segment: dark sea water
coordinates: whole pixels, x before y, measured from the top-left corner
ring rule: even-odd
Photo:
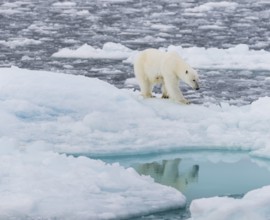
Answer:
[[[70,4],[62,4],[66,1],[58,0],[25,0],[21,1],[7,0],[0,0],[0,67],[17,66],[22,68],[52,71],[98,78],[114,85],[119,88],[125,88],[124,80],[134,77],[133,70],[130,64],[115,60],[67,59],[53,58],[52,54],[63,48],[77,48],[86,43],[95,47],[100,47],[107,42],[120,43],[134,50],[141,50],[151,47],[157,48],[172,45],[180,45],[184,47],[203,47],[228,48],[240,44],[247,44],[250,49],[270,51],[270,0],[260,0],[211,1],[203,0],[132,0],[128,1],[114,0],[72,0]],[[200,69],[201,88],[199,92],[195,92],[184,86],[183,93],[191,102],[199,104],[206,102],[218,103],[223,102],[238,105],[248,104],[262,96],[270,96],[270,81],[265,79],[270,76],[270,71],[252,70]],[[204,162],[193,160],[189,160],[178,157],[182,164],[199,165],[197,181],[208,180],[207,172],[217,173],[221,170],[230,168],[236,170],[244,166],[249,166],[259,175],[267,171],[260,169],[247,158],[234,163],[220,163],[212,171],[213,165],[208,161]],[[189,215],[188,208],[155,214],[135,219],[186,219]],[[240,196],[252,188],[270,181],[263,179],[257,184],[245,190],[234,192],[235,186],[227,193],[219,192],[220,195]],[[153,164],[161,166],[162,161],[148,161],[149,165]],[[143,163],[139,165],[135,163],[131,166],[143,166]],[[188,187],[191,191],[196,189]],[[190,195],[189,198],[197,198]]]

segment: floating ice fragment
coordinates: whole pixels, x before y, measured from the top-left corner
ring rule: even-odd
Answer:
[[[224,220],[252,219],[261,220],[265,220],[270,218],[269,206],[270,200],[270,186],[266,186],[249,192],[241,199],[237,199],[226,197],[216,197],[193,200],[190,206],[191,216],[190,220],[217,220],[215,219]]]
[[[52,4],[52,6],[59,7],[73,7],[77,5],[78,4],[74,2],[64,1],[62,2],[57,2]]]
[[[39,40],[30,39],[24,38],[13,38],[15,39],[11,39],[8,41],[0,41],[0,45],[2,45],[12,48],[21,47],[19,46],[33,45],[37,45],[43,43]]]
[[[212,10],[217,9],[226,10],[226,9],[230,10],[235,9],[238,5],[238,3],[232,2],[222,1],[220,2],[208,2],[193,8],[188,8],[184,10],[187,12],[197,12],[195,13],[202,12],[208,12]]]
[[[52,57],[65,58],[78,58],[99,59],[111,59],[122,60],[127,58],[132,55],[133,51],[130,49],[120,44],[116,43],[109,42],[104,44],[102,49],[97,48],[97,49],[87,44],[85,44],[78,48],[74,50],[75,49],[64,48],[53,54]]]

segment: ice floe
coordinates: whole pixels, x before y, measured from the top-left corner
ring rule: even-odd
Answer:
[[[0,219],[88,219],[114,219],[125,218],[141,214],[147,214],[149,213],[172,208],[179,208],[185,204],[185,197],[179,192],[174,189],[154,183],[151,178],[139,176],[136,171],[131,168],[126,169],[117,164],[108,165],[101,161],[82,157],[75,158],[71,156],[61,155],[57,153],[32,151],[28,152],[23,152],[16,150],[16,144],[13,149],[5,143],[0,141],[1,146],[0,165],[0,195],[1,199],[0,204]]]
[[[106,83],[96,79],[90,79],[94,84],[85,83],[88,79],[84,77],[77,77],[48,72],[32,71],[14,68],[0,70],[1,85],[0,106],[1,127],[0,150],[0,176],[1,182],[0,193],[1,197],[0,208],[0,219],[28,218],[35,219],[39,218],[48,219],[54,218],[61,219],[116,219],[180,207],[185,204],[185,197],[179,192],[173,189],[156,184],[150,177],[141,177],[132,169],[125,169],[117,164],[107,165],[100,161],[82,157],[76,158],[62,154],[50,152],[51,147],[57,143],[52,140],[51,144],[40,137],[51,139],[49,134],[58,133],[66,142],[69,138],[64,133],[60,134],[57,128],[47,127],[51,122],[64,125],[74,117],[79,120],[84,118],[89,111],[99,115],[99,111],[87,97],[94,95],[97,99],[99,91],[94,88],[103,85],[111,91],[110,95],[114,96],[111,104],[115,101],[125,102],[127,98],[119,96],[119,91]],[[99,124],[108,130],[115,129],[114,125],[108,121],[108,126]],[[97,103],[100,108],[109,110],[107,104],[103,103]],[[73,121],[78,134],[84,131]],[[91,126],[91,116],[84,120]],[[108,91],[104,91],[101,95],[105,97]],[[34,129],[38,129],[38,138]],[[90,90],[97,94],[89,94]],[[81,91],[76,92],[75,86]],[[75,79],[75,85],[71,82]],[[71,79],[66,81],[66,77]],[[78,98],[78,94],[83,95]]]
[[[76,49],[74,49],[64,48],[53,54],[52,57],[65,58],[81,58],[102,59],[116,59],[122,60],[127,58],[131,55],[132,51],[128,48],[120,44],[108,42],[109,43],[104,44],[102,48],[103,49],[97,48],[97,49],[87,44],[85,44],[80,47]]]
[[[204,198],[193,201],[190,206],[191,216],[190,220],[217,220],[215,219],[224,220],[252,219],[261,220],[265,220],[269,219],[270,215],[269,205],[270,201],[270,186],[266,186],[249,192],[241,199],[238,199],[226,197],[220,197]]]
[[[209,69],[230,69],[265,70],[270,70],[270,66],[269,62],[270,58],[270,52],[263,50],[254,50],[250,49],[248,45],[242,44],[226,49],[212,48],[195,47],[191,47],[185,48],[186,47],[172,45],[167,48],[160,48],[160,50],[171,51],[175,51],[181,55],[189,64],[196,68]],[[140,51],[132,50],[121,44],[108,42],[103,45],[102,49],[93,47],[89,45],[85,44],[80,47],[76,49],[64,48],[53,54],[52,57],[71,58],[105,59],[115,59],[124,60],[124,62],[133,64],[135,55]],[[220,28],[220,26],[205,27],[208,28]]]
[[[21,47],[27,45],[37,45],[43,43],[39,40],[24,38],[13,38],[15,39],[11,39],[7,41],[0,40],[0,45],[2,45],[12,48]]]
[[[52,6],[57,7],[74,7],[78,4],[76,2],[66,1],[62,2],[57,2],[52,4]]]
[[[264,69],[265,70],[270,70],[270,63],[266,61],[270,59],[270,52],[263,50],[251,50],[248,45],[240,44],[239,45],[227,49],[209,48],[202,48],[196,47],[184,48],[180,46],[169,46],[168,49],[170,51],[175,51],[179,53],[183,58],[193,66],[199,68],[208,68],[210,69],[214,68],[219,69],[239,69],[260,70]]]
[[[2,135],[16,140],[23,145],[43,141],[49,150],[73,153],[83,152],[95,154],[123,154],[153,152],[161,150],[165,151],[173,149],[193,148],[206,149],[236,149],[249,150],[253,153],[264,150],[266,158],[270,155],[269,143],[270,139],[269,126],[270,97],[263,97],[249,105],[241,106],[233,106],[223,103],[219,105],[208,103],[201,105],[192,104],[187,106],[179,105],[171,101],[157,98],[144,100],[138,93],[130,90],[120,90],[109,84],[100,80],[81,76],[75,76],[42,71],[33,71],[14,68],[0,69],[1,104],[1,112],[5,122],[1,126]]]
[[[186,149],[248,150],[252,156],[270,158],[270,114],[270,97],[263,97],[249,105],[237,107],[222,103],[218,106],[207,102],[202,105],[178,105],[169,100],[155,99],[142,99],[138,92],[118,89],[107,83],[97,79],[43,71],[26,70],[13,67],[0,69],[0,115],[1,119],[0,130],[1,135],[0,140],[0,167],[1,189],[0,218],[25,216],[31,218],[43,217],[48,218],[80,218],[107,219],[124,217],[182,206],[185,200],[181,193],[169,188],[154,184],[152,179],[138,176],[133,169],[125,169],[117,164],[107,165],[102,162],[82,157],[76,158],[59,153],[84,153],[90,156],[105,155],[137,155],[158,152],[167,152]],[[196,219],[202,213],[211,217],[210,208],[215,209],[216,213],[220,213],[218,204],[223,204],[229,214],[233,208],[229,205],[231,201],[243,210],[250,209],[250,201],[246,195],[242,200],[223,198],[209,201],[209,208],[206,202],[194,201],[191,207],[192,218]],[[256,206],[263,209],[261,213],[268,213],[265,204],[269,204],[269,197],[265,196],[257,200]],[[265,187],[262,193],[269,192],[269,187]]]
[[[221,1],[219,2],[208,2],[193,8],[189,8],[185,10],[188,12],[193,12],[197,13],[206,12],[210,12],[215,9],[218,10],[218,9],[223,10],[231,10],[235,9],[238,5],[238,3],[225,1]]]

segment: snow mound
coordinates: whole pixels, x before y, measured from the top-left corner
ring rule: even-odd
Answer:
[[[85,44],[75,50],[67,48],[64,48],[53,54],[52,57],[65,58],[79,58],[100,59],[111,59],[122,60],[128,58],[133,52],[132,50],[120,44],[108,42],[104,44],[102,49],[98,48],[97,49],[87,44]]]
[[[191,216],[190,220],[217,220],[215,219],[224,220],[252,219],[261,220],[265,220],[270,218],[270,211],[269,207],[270,199],[270,186],[265,186],[265,187],[248,192],[242,199],[237,199],[226,197],[216,197],[193,200],[190,206]]]

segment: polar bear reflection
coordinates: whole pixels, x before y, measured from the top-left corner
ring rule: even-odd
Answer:
[[[194,165],[184,172],[181,172],[180,169],[179,165],[181,161],[181,159],[176,159],[172,160],[164,160],[160,163],[155,162],[136,165],[134,167],[139,174],[148,175],[150,175],[157,182],[166,185],[171,186],[181,191],[185,191],[184,190],[190,183],[197,182],[198,180],[199,165]]]

